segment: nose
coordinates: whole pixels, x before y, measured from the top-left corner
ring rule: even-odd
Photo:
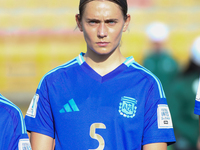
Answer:
[[[108,32],[107,34],[107,28],[105,24],[106,23],[100,23],[98,28],[98,32],[97,35],[99,38],[103,38],[107,36]]]

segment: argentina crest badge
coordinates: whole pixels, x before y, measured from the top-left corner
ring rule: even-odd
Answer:
[[[135,116],[137,108],[137,100],[133,98],[124,96],[121,98],[121,102],[119,104],[119,111],[120,115],[122,115],[127,118],[133,118]]]

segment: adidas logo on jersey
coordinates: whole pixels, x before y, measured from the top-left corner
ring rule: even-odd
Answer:
[[[70,101],[63,106],[65,108],[63,108],[58,112],[63,113],[75,111],[79,111],[79,109],[76,104],[74,100],[72,99],[70,100],[68,100]]]

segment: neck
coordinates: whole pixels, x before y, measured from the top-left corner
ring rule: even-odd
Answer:
[[[122,55],[120,51],[115,51],[110,54],[98,54],[93,51],[87,51],[85,55],[84,54],[84,58],[88,65],[100,75],[103,76],[107,74],[115,69],[120,65],[126,60],[124,56]]]

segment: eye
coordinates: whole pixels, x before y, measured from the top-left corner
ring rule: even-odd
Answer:
[[[94,21],[90,21],[89,24],[92,25],[96,24],[96,22]]]
[[[105,22],[109,25],[115,25],[117,22],[114,20],[109,20]]]
[[[90,20],[87,22],[91,25],[95,25],[99,23],[99,21],[97,20]]]
[[[109,24],[114,24],[116,22],[112,21],[109,21]]]

